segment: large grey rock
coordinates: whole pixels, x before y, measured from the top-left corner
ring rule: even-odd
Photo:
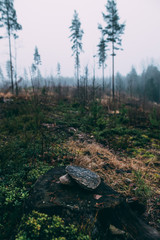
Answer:
[[[97,188],[101,182],[101,178],[97,174],[93,172],[88,169],[77,166],[67,166],[66,169],[66,171],[72,179],[76,181],[81,187],[89,190],[93,190]]]

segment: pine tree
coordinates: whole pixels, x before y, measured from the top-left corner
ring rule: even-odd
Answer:
[[[4,27],[3,26],[2,21],[1,23],[2,11],[2,1],[0,0],[0,28]],[[0,36],[0,39],[4,38],[2,37],[4,36]]]
[[[14,46],[15,52],[14,61],[15,59],[14,68],[14,72],[15,84],[17,87],[17,41],[18,37],[17,34],[15,34],[13,35],[14,39]],[[17,93],[17,90],[16,91]]]
[[[14,0],[0,0],[0,25],[6,28],[9,42],[9,48],[10,66],[10,77],[11,81],[12,93],[14,92],[14,88],[13,73],[12,52],[11,39],[11,37],[14,33],[14,32],[22,29],[22,26],[17,22],[17,18],[16,11],[14,8]]]
[[[4,81],[4,77],[3,72],[1,66],[0,68],[0,83]]]
[[[36,45],[35,47],[34,56],[33,54],[34,58],[34,62],[31,67],[31,70],[34,78],[35,76],[37,79],[37,85],[39,88],[40,80],[39,82],[40,78],[41,73],[40,75],[39,65],[41,65],[41,57],[39,53],[38,48]]]
[[[85,78],[85,85],[84,83],[85,87],[85,103],[88,99],[88,78],[89,74],[88,65],[85,66],[85,72],[84,70],[85,74],[84,80]]]
[[[61,99],[62,88],[61,83],[61,66],[59,62],[57,64],[57,77],[58,83],[57,92],[58,90],[59,99]]]
[[[133,65],[131,71],[127,74],[126,78],[128,86],[128,90],[130,95],[130,98],[132,98],[134,94],[134,97],[137,95],[138,91],[137,92],[138,88],[137,90],[138,81],[138,77],[135,67],[134,69]]]
[[[41,59],[37,46],[35,46],[34,57],[34,63],[32,65],[32,72],[35,73],[36,73],[36,70],[38,74],[38,66],[41,65]]]
[[[2,19],[2,15],[3,5],[3,0],[0,0],[0,28],[3,27],[4,27],[4,26],[1,19]],[[2,37],[4,36],[0,36],[0,39],[4,38]]]
[[[57,72],[58,80],[60,80],[61,70],[61,66],[59,62],[57,64]]]
[[[72,49],[73,53],[72,56],[75,55],[75,62],[76,76],[78,92],[79,94],[79,73],[80,63],[79,56],[81,51],[82,53],[82,38],[84,33],[82,29],[81,28],[81,23],[76,10],[74,11],[74,15],[73,17],[71,26],[69,27],[71,32],[71,35],[69,36],[71,39],[72,44],[73,42]]]
[[[106,53],[106,49],[107,47],[106,42],[103,35],[102,36],[100,40],[100,43],[98,45],[98,50],[99,62],[99,66],[102,67],[102,79],[103,93],[104,91],[104,84],[105,86],[104,81],[104,73],[105,65],[105,61],[107,57]]]
[[[112,92],[113,100],[115,95],[114,84],[114,57],[116,56],[115,51],[116,50],[123,50],[118,46],[121,46],[121,40],[122,42],[121,35],[124,33],[125,25],[124,23],[122,24],[119,23],[120,18],[119,17],[117,7],[115,0],[108,0],[106,6],[105,5],[107,13],[103,13],[103,18],[106,24],[107,24],[105,28],[103,30],[101,26],[102,31],[104,36],[106,36],[106,41],[111,43],[112,45],[112,55],[111,53],[112,59]]]
[[[35,46],[34,59],[34,64],[37,66],[41,64],[41,59],[37,46]]]

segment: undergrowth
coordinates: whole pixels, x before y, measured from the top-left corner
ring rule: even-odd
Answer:
[[[124,106],[121,107],[118,114],[109,112],[107,108],[101,105],[100,101],[94,101],[84,106],[77,102],[69,101],[52,102],[53,99],[44,99],[40,96],[33,98],[27,100],[21,99],[15,99],[11,102],[5,103],[1,103],[0,130],[0,167],[1,171],[0,184],[0,211],[1,209],[0,223],[1,239],[8,239],[15,236],[17,240],[24,239],[39,239],[39,235],[43,239],[89,239],[88,237],[78,233],[76,226],[65,226],[62,219],[55,216],[51,217],[33,211],[31,215],[23,215],[24,201],[28,198],[29,192],[38,178],[52,167],[57,166],[64,166],[73,162],[75,156],[67,147],[62,145],[71,137],[77,138],[75,133],[83,132],[94,136],[96,141],[125,156],[129,156],[134,157],[138,154],[146,154],[145,157],[154,158],[156,153],[151,153],[148,149],[153,148],[158,151],[160,144],[160,139],[159,118],[155,111],[144,117],[144,113],[133,113]],[[140,172],[135,172],[135,179],[137,187],[134,194],[146,200],[150,196],[150,189],[146,186],[144,181]]]

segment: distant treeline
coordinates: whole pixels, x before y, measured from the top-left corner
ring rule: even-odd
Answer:
[[[160,103],[160,71],[157,67],[153,65],[149,65],[139,76],[136,71],[136,70],[133,66],[131,70],[125,77],[119,73],[116,74],[115,81],[115,86],[116,94],[119,98],[124,94],[129,96],[131,98],[145,99],[153,102]],[[35,87],[44,87],[44,86],[48,87],[59,86],[64,87],[62,86],[67,86],[71,87],[72,86],[76,87],[76,82],[74,77],[59,77],[49,76],[45,78],[39,73],[39,75],[32,79],[25,71],[24,75],[21,79],[23,80],[18,83],[20,88],[30,87],[34,84]],[[0,68],[0,86],[5,89],[9,87],[10,81],[6,79],[3,74]],[[112,88],[111,83],[111,78],[105,78],[105,92],[110,92]],[[95,88],[102,88],[103,83],[101,78],[96,78],[95,83]],[[81,76],[80,81],[80,86],[83,86],[85,80],[86,83],[85,76]],[[93,85],[93,78],[89,78],[87,81],[88,87]]]
[[[116,92],[120,95],[124,92],[125,92],[132,98],[134,97],[142,99],[146,99],[150,101],[160,103],[160,73],[159,69],[155,66],[153,65],[149,65],[142,73],[141,75],[138,75],[134,67],[132,67],[131,71],[125,77],[118,73],[117,72],[116,79]]]

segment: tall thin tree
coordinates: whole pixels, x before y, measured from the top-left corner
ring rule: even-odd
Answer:
[[[33,53],[34,58],[34,62],[31,67],[32,77],[35,78],[36,78],[37,82],[36,80],[37,84],[37,86],[38,88],[40,84],[39,80],[41,79],[39,79],[41,74],[40,75],[39,65],[41,65],[41,57],[39,53],[38,48],[39,47],[35,46],[34,55]],[[32,84],[33,86],[33,83]]]
[[[3,72],[0,66],[0,82],[1,84],[4,80],[4,77]]]
[[[61,66],[59,62],[57,64],[57,72],[58,82],[60,83],[61,70]]]
[[[85,74],[85,78],[84,76],[85,82],[85,101],[89,100],[88,99],[88,78],[89,74],[88,65],[85,66],[85,72],[84,70]]]
[[[15,54],[14,59],[15,57],[14,70],[14,76],[15,80],[16,92],[16,96],[18,91],[17,89],[18,85],[17,80],[17,40],[18,36],[15,34],[13,35],[14,39],[14,46]]]
[[[34,64],[38,67],[39,64],[40,66],[41,62],[41,58],[39,53],[38,48],[39,47],[35,46],[34,59]]]
[[[2,5],[2,0],[0,0],[0,28],[4,27],[3,26],[3,25],[1,21],[2,15],[2,8],[3,10]],[[4,37],[0,35],[0,39],[2,39]]]
[[[116,56],[115,51],[116,50],[122,50],[122,48],[120,48],[122,39],[121,40],[121,36],[124,32],[125,27],[125,23],[121,24],[119,22],[120,19],[118,14],[117,5],[115,0],[108,0],[106,5],[105,5],[107,14],[103,13],[103,18],[106,24],[107,24],[103,30],[101,26],[102,31],[104,36],[106,36],[106,41],[111,43],[112,45],[112,55],[111,53],[112,59],[112,92],[113,100],[115,95],[114,76],[114,57]]]
[[[84,32],[81,28],[81,23],[77,12],[75,9],[74,14],[70,28],[71,34],[69,37],[70,38],[72,43],[73,43],[72,48],[73,53],[72,56],[74,55],[75,57],[75,62],[76,76],[78,92],[79,94],[79,76],[80,60],[79,58],[80,52],[84,51],[82,49],[82,39]]]
[[[102,79],[103,93],[104,91],[105,86],[104,77],[105,61],[107,57],[107,56],[106,52],[107,48],[106,42],[103,35],[102,36],[100,40],[100,43],[98,45],[98,50],[99,62],[99,66],[102,67]]]
[[[13,71],[12,54],[12,50],[11,37],[14,33],[14,32],[22,29],[22,26],[17,22],[17,18],[16,11],[14,8],[14,0],[0,0],[0,19],[0,23],[6,28],[9,42],[9,49],[10,67],[10,77],[11,81],[12,93],[14,92],[14,88]]]
[[[61,98],[62,89],[61,82],[61,66],[59,62],[57,64],[57,76],[58,84],[57,82],[58,88],[57,87],[59,98]]]
[[[34,58],[34,63],[32,65],[32,72],[38,76],[39,66],[40,64],[41,66],[41,58],[39,53],[38,48],[36,45],[35,47],[34,56],[33,54]]]

